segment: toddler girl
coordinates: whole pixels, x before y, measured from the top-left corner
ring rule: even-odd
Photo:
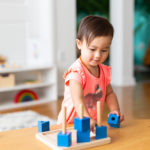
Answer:
[[[81,20],[78,31],[76,42],[77,46],[81,53],[81,55],[70,67],[66,72],[64,76],[65,82],[65,86],[64,99],[62,103],[62,107],[65,106],[67,107],[67,113],[66,117],[67,123],[73,123],[74,118],[77,117],[80,111],[78,106],[82,103],[84,111],[84,116],[90,117],[91,121],[90,122],[91,130],[95,130],[95,125],[97,121],[97,111],[96,105],[97,101],[101,101],[101,111],[103,111],[104,103],[105,101],[108,106],[111,112],[120,116],[120,121],[124,121],[124,116],[120,112],[120,111],[116,95],[114,92],[110,83],[111,78],[110,73],[111,68],[103,64],[106,59],[107,59],[114,32],[112,25],[105,19],[101,17],[95,16],[87,16]],[[61,110],[58,117],[58,123],[61,123],[62,117],[62,110]]]

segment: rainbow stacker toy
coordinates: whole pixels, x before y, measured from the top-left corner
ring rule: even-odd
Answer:
[[[14,99],[14,103],[26,102],[31,101],[37,101],[38,100],[38,96],[37,95],[34,91],[30,90],[22,90],[20,91],[16,94],[16,95]]]
[[[111,138],[109,137],[107,137],[107,127],[102,125],[101,122],[101,114],[100,107],[101,107],[100,103],[97,103],[97,117],[96,136],[94,133],[90,132],[90,119],[86,117],[83,117],[83,108],[81,104],[80,109],[80,111],[79,118],[75,118],[74,123],[74,129],[73,127],[69,128],[66,128],[66,108],[63,108],[63,118],[62,129],[49,131],[45,132],[37,133],[36,136],[37,139],[49,147],[54,150],[77,150],[84,149],[88,148],[102,145],[107,144],[111,142]]]

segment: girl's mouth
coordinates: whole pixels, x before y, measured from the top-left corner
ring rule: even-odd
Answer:
[[[92,60],[96,63],[99,63],[101,61],[99,60]]]

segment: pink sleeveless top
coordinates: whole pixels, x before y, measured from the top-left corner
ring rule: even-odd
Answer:
[[[71,66],[67,71],[64,76],[65,81],[65,85],[64,98],[62,103],[62,107],[66,106],[67,110],[66,119],[67,123],[73,123],[73,119],[78,116],[72,101],[71,95],[69,87],[69,81],[71,80],[75,80],[79,82],[82,86],[83,90],[84,98],[85,103],[88,109],[90,115],[92,119],[97,120],[97,110],[96,105],[97,101],[101,101],[101,115],[103,110],[106,94],[106,88],[109,83],[110,83],[111,77],[110,73],[111,67],[101,64],[99,65],[100,69],[100,75],[98,78],[92,75],[88,70],[82,63],[80,60],[81,59],[77,59]],[[58,116],[58,123],[59,125],[62,121],[62,108]]]

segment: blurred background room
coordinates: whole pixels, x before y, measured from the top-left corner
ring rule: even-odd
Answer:
[[[111,82],[117,95],[121,109],[127,119],[130,118],[150,118],[150,41],[150,0],[64,0],[0,0],[0,119],[7,120],[9,115],[19,112],[28,112],[28,118],[27,123],[35,117],[30,117],[34,111],[38,117],[48,117],[55,125],[63,97],[64,87],[64,83],[63,74],[78,56],[75,42],[76,34],[80,20],[87,15],[98,15],[106,18],[113,24],[115,31],[114,37],[112,44],[109,57],[104,64],[111,66]],[[104,120],[107,119],[108,109],[106,106],[104,112]],[[1,130],[17,129],[15,128],[9,127],[5,129],[3,124],[3,127],[0,126]],[[13,117],[17,117],[16,113]],[[22,127],[29,127],[28,125]],[[19,123],[24,123],[23,121]]]

